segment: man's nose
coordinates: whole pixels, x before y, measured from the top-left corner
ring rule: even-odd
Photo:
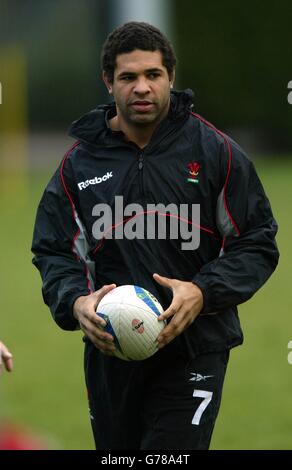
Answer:
[[[149,93],[150,89],[148,81],[145,77],[140,77],[136,80],[134,88],[134,93],[139,94],[145,94]]]

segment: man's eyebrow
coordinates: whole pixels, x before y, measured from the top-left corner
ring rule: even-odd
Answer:
[[[127,75],[133,76],[137,74],[135,72],[127,71],[123,71],[119,73],[118,76],[119,77],[126,75],[129,76]]]
[[[149,73],[158,72],[162,72],[163,70],[157,67],[149,69],[148,69],[144,72]]]
[[[135,76],[138,74],[135,72],[131,71],[127,71],[125,70],[118,74],[118,77],[127,76]],[[163,70],[157,67],[153,68],[151,68],[144,70],[144,73],[155,73],[159,72],[159,73],[163,72]]]

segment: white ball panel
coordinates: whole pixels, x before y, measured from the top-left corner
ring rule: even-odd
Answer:
[[[123,353],[117,352],[116,356],[126,360],[142,360],[147,358],[154,354],[157,350],[156,338],[165,326],[165,322],[159,322],[157,311],[162,313],[163,309],[157,299],[147,291],[136,286],[126,285],[114,289],[103,298],[99,304],[97,310],[108,316],[110,323]],[[142,298],[137,296],[136,289],[138,289],[138,293]],[[144,302],[143,298],[147,299]]]

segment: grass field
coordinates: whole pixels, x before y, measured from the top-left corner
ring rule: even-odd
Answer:
[[[40,291],[41,284],[38,272],[31,264],[30,246],[36,207],[48,178],[48,173],[29,174],[25,181],[7,174],[0,179],[1,239],[1,258],[0,337],[9,347],[14,354],[15,369],[13,373],[3,375],[0,379],[0,418],[7,418],[27,426],[33,431],[44,436],[51,448],[70,449],[93,449],[83,376],[81,332],[65,332],[59,329],[51,319],[49,311],[43,304]],[[280,227],[278,238],[281,255],[280,264],[277,271],[260,292],[246,304],[240,307],[240,315],[245,335],[245,345],[233,350],[224,390],[222,405],[212,441],[212,449],[292,449],[292,397],[292,366],[287,363],[288,341],[292,339],[292,313],[290,244],[292,229],[290,202],[292,198],[291,176],[292,172],[292,159],[279,160],[275,157],[267,161],[259,160],[256,166],[271,202]]]

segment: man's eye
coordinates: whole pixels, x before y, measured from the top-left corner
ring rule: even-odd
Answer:
[[[133,80],[133,77],[131,76],[124,76],[123,75],[122,80],[127,81]]]
[[[160,74],[158,73],[151,73],[147,76],[151,79],[154,79],[158,77],[159,77]]]

